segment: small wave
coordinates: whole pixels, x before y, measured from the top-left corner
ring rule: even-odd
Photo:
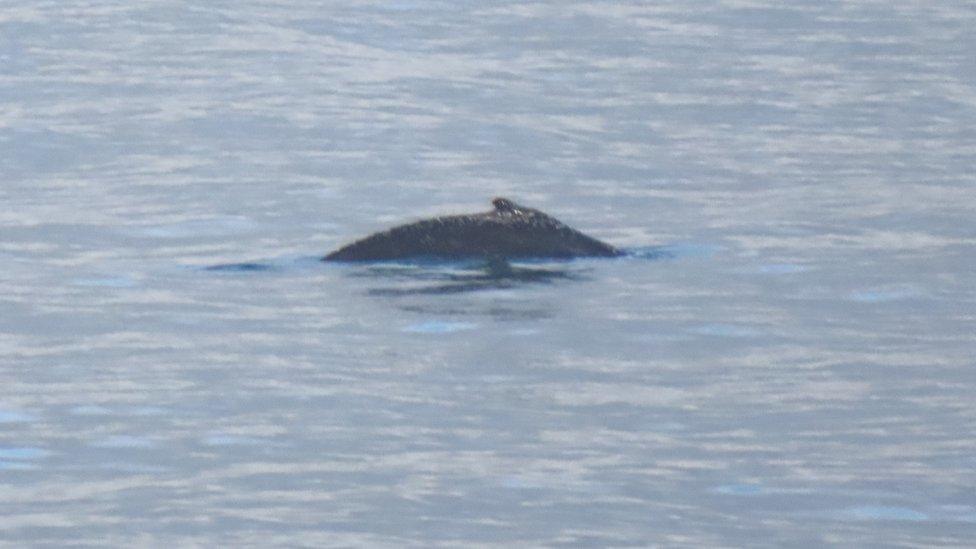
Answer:
[[[277,270],[275,266],[266,263],[248,262],[236,263],[220,264],[204,267],[204,271],[223,272],[240,273],[259,272],[272,271]]]
[[[43,449],[31,447],[20,447],[16,448],[0,448],[0,459],[9,460],[23,461],[43,458],[49,456],[50,452]]]
[[[202,267],[201,270],[207,272],[230,273],[249,273],[278,272],[315,267],[319,267],[323,264],[318,256],[289,256],[289,257],[261,260],[227,263],[223,263]]]
[[[401,331],[412,333],[427,333],[432,334],[449,333],[474,329],[478,326],[472,323],[464,322],[432,321],[428,321],[422,323],[411,325]]]
[[[866,505],[849,508],[840,512],[840,515],[845,518],[861,521],[925,521],[929,519],[927,514],[908,508],[903,507]]]
[[[699,257],[706,258],[713,256],[721,250],[719,246],[703,243],[678,243],[673,244],[654,246],[637,247],[622,250],[625,258],[656,260],[674,259]]]
[[[206,219],[198,219],[172,223],[148,226],[137,228],[134,232],[140,236],[153,238],[174,239],[197,238],[203,236],[219,236],[241,234],[257,229],[258,224],[247,218],[236,216],[225,216]]]
[[[11,423],[30,422],[36,419],[33,415],[21,411],[6,409],[0,409],[0,423]]]

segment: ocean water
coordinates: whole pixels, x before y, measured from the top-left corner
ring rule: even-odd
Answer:
[[[976,5],[967,0],[921,2],[714,0],[644,2],[226,1],[0,1],[0,546],[580,547],[968,546],[976,536]],[[518,263],[502,278],[468,264],[325,265],[318,257],[372,231],[428,215],[487,210],[492,196],[508,196],[631,252],[621,259]]]

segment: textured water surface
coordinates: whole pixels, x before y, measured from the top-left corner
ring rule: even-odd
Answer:
[[[0,544],[158,546],[967,546],[976,538],[976,289],[976,64],[976,7],[969,1],[454,2],[44,1],[3,2],[0,11],[0,518]],[[507,196],[629,251],[622,259],[517,263],[505,274],[474,264],[324,264],[319,256],[369,232],[423,216],[488,210],[492,196]]]

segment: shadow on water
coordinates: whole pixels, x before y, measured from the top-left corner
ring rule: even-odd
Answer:
[[[465,293],[486,290],[509,289],[532,284],[549,284],[562,280],[578,280],[583,278],[582,271],[564,266],[551,266],[542,267],[515,265],[503,260],[474,263],[432,263],[394,266],[390,265],[371,265],[353,276],[397,280],[402,285],[395,287],[375,288],[368,291],[368,295],[383,296],[430,295],[441,295]]]
[[[350,278],[371,279],[392,284],[367,290],[368,295],[391,297],[417,295],[450,295],[492,290],[508,290],[527,286],[586,280],[588,272],[592,270],[594,261],[665,260],[696,254],[680,246],[656,246],[629,249],[621,258],[592,260],[583,263],[577,260],[520,260],[514,263],[504,259],[482,260],[443,260],[424,258],[406,260],[351,263],[342,264]],[[200,269],[207,272],[235,275],[290,272],[305,268],[320,268],[326,265],[317,257],[304,256],[212,265]]]
[[[400,283],[395,287],[374,288],[368,291],[368,295],[383,296],[435,295],[459,294],[489,290],[505,290],[534,285],[586,280],[593,265],[592,261],[641,260],[659,260],[672,259],[682,255],[682,251],[673,247],[658,246],[628,249],[624,255],[615,259],[594,259],[585,263],[575,260],[520,260],[514,263],[506,260],[443,261],[427,259],[420,259],[403,262],[362,264],[351,276],[381,279]]]
[[[504,260],[469,260],[455,261],[426,258],[392,261],[334,263],[322,262],[319,257],[291,257],[213,265],[201,268],[201,271],[221,276],[280,276],[305,270],[338,269],[341,277],[364,282],[366,295],[390,299],[395,307],[404,311],[420,314],[432,320],[405,328],[408,333],[443,333],[469,329],[470,321],[459,323],[449,319],[485,316],[504,321],[530,321],[551,318],[556,312],[546,300],[508,295],[503,292],[544,286],[567,285],[597,277],[601,266],[620,261],[658,261],[701,255],[699,248],[679,245],[632,248],[619,258],[579,259],[573,260],[529,259],[512,262]],[[488,300],[430,299],[437,296],[486,296]],[[494,291],[501,291],[496,297],[489,294]]]

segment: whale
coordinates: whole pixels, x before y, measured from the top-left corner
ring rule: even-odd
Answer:
[[[583,257],[614,257],[624,255],[617,248],[570,227],[544,212],[520,205],[507,198],[493,198],[491,211],[473,214],[440,216],[397,226],[362,238],[329,253],[323,257],[322,261],[355,262],[424,259],[454,260],[485,259],[491,261],[514,259],[567,259]]]

